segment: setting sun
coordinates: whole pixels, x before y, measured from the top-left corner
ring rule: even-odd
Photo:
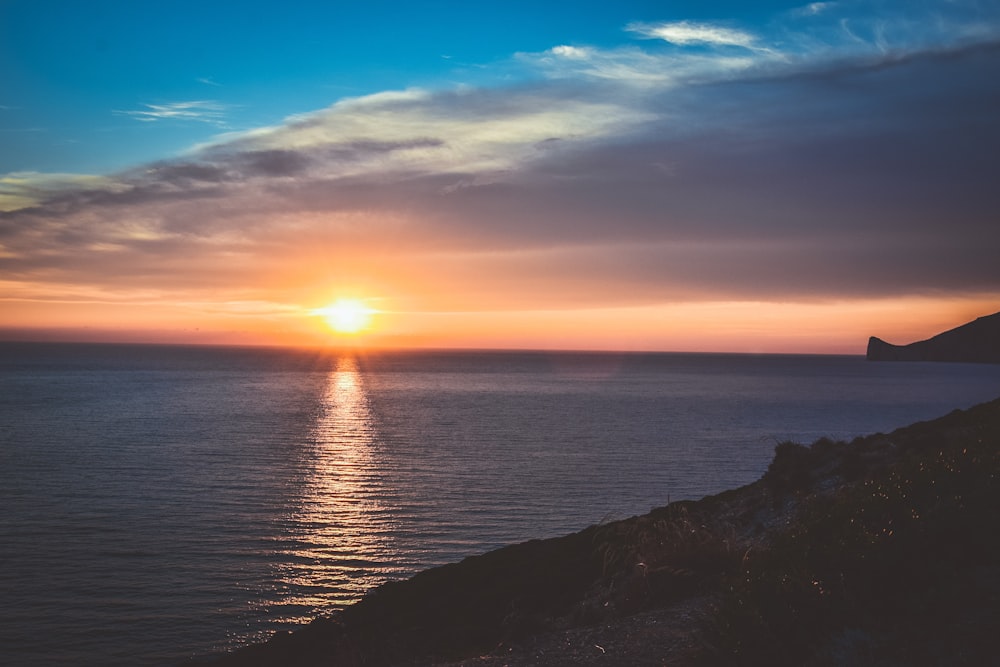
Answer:
[[[368,307],[363,301],[356,299],[341,299],[325,307],[315,310],[315,314],[322,316],[330,327],[338,333],[351,334],[359,333],[368,328],[371,323],[372,316],[376,311]]]

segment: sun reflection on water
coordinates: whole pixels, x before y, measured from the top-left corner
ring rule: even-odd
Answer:
[[[299,510],[290,523],[290,533],[279,574],[283,612],[298,609],[298,622],[307,621],[320,610],[341,607],[354,601],[393,574],[391,551],[393,520],[379,454],[380,442],[376,423],[355,357],[341,357],[330,374],[312,433],[309,466]]]

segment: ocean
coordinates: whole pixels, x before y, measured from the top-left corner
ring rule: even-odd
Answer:
[[[350,603],[381,582],[508,544],[574,532],[591,524],[641,514],[672,500],[693,499],[752,482],[765,471],[778,441],[808,443],[822,437],[843,439],[890,430],[1000,396],[1000,365],[867,362],[857,356],[432,351],[379,353],[173,346],[0,343],[0,663],[7,665],[165,665],[258,641]]]

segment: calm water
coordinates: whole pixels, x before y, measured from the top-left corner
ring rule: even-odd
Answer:
[[[949,364],[872,364],[859,357],[632,354],[425,353],[355,356],[278,350],[133,346],[0,344],[0,663],[8,665],[159,665],[253,641],[355,600],[379,582],[516,541],[563,534],[609,518],[623,518],[681,498],[695,498],[754,481],[765,470],[778,440],[809,442],[823,436],[842,438],[889,430],[1000,396],[1000,366]]]

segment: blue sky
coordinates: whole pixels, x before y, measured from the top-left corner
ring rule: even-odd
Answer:
[[[782,31],[813,32],[818,40],[845,22],[855,22],[858,38],[855,50],[864,51],[864,40],[875,41],[872,25],[905,15],[912,4],[916,19],[932,21],[941,16],[996,19],[988,3],[942,3],[828,2],[824,3],[768,2],[420,2],[224,2],[28,1],[8,0],[0,4],[0,77],[5,82],[0,97],[0,129],[3,133],[0,173],[18,171],[103,173],[177,153],[216,134],[276,124],[287,117],[324,108],[338,99],[413,87],[498,86],[539,77],[540,72],[517,61],[517,54],[542,52],[560,45],[613,49],[629,46],[655,52],[670,46],[639,39],[627,26],[639,22],[709,22],[760,36],[762,43],[782,44],[795,55],[805,48],[788,42]],[[900,33],[895,48],[904,48],[922,35]],[[840,45],[827,44],[822,47],[849,50],[844,29]],[[943,34],[936,36],[944,46],[956,36]]]
[[[295,327],[292,320],[342,292],[361,293],[411,318],[407,331],[430,332],[435,317],[519,317],[525,332],[533,318],[572,333],[592,314],[614,311],[642,335],[594,344],[660,348],[691,344],[669,334],[680,320],[718,323],[734,332],[786,330],[806,320],[853,321],[934,307],[939,322],[1000,304],[1000,228],[995,156],[1000,153],[1000,2],[977,0],[833,0],[825,2],[579,2],[537,3],[59,2],[6,0],[0,4],[0,293],[11,314],[2,326],[68,326],[85,319],[89,303],[134,320],[157,304],[174,304],[175,312],[155,326],[179,328],[182,312],[238,328]],[[789,312],[762,329],[752,314]],[[512,344],[537,344],[527,333]]]
[[[225,129],[242,130],[277,123],[286,117],[323,108],[338,99],[415,86],[446,87],[524,77],[509,61],[517,51],[541,51],[564,42],[610,45],[624,41],[621,28],[632,19],[657,16],[652,3],[590,3],[350,2],[57,2],[32,0],[0,3],[0,60],[4,85],[0,123],[9,147],[0,158],[0,170],[85,171],[113,169],[176,152]],[[204,113],[161,123],[143,123],[121,112],[152,111],[150,105],[170,105],[207,100],[215,106],[193,109]]]

